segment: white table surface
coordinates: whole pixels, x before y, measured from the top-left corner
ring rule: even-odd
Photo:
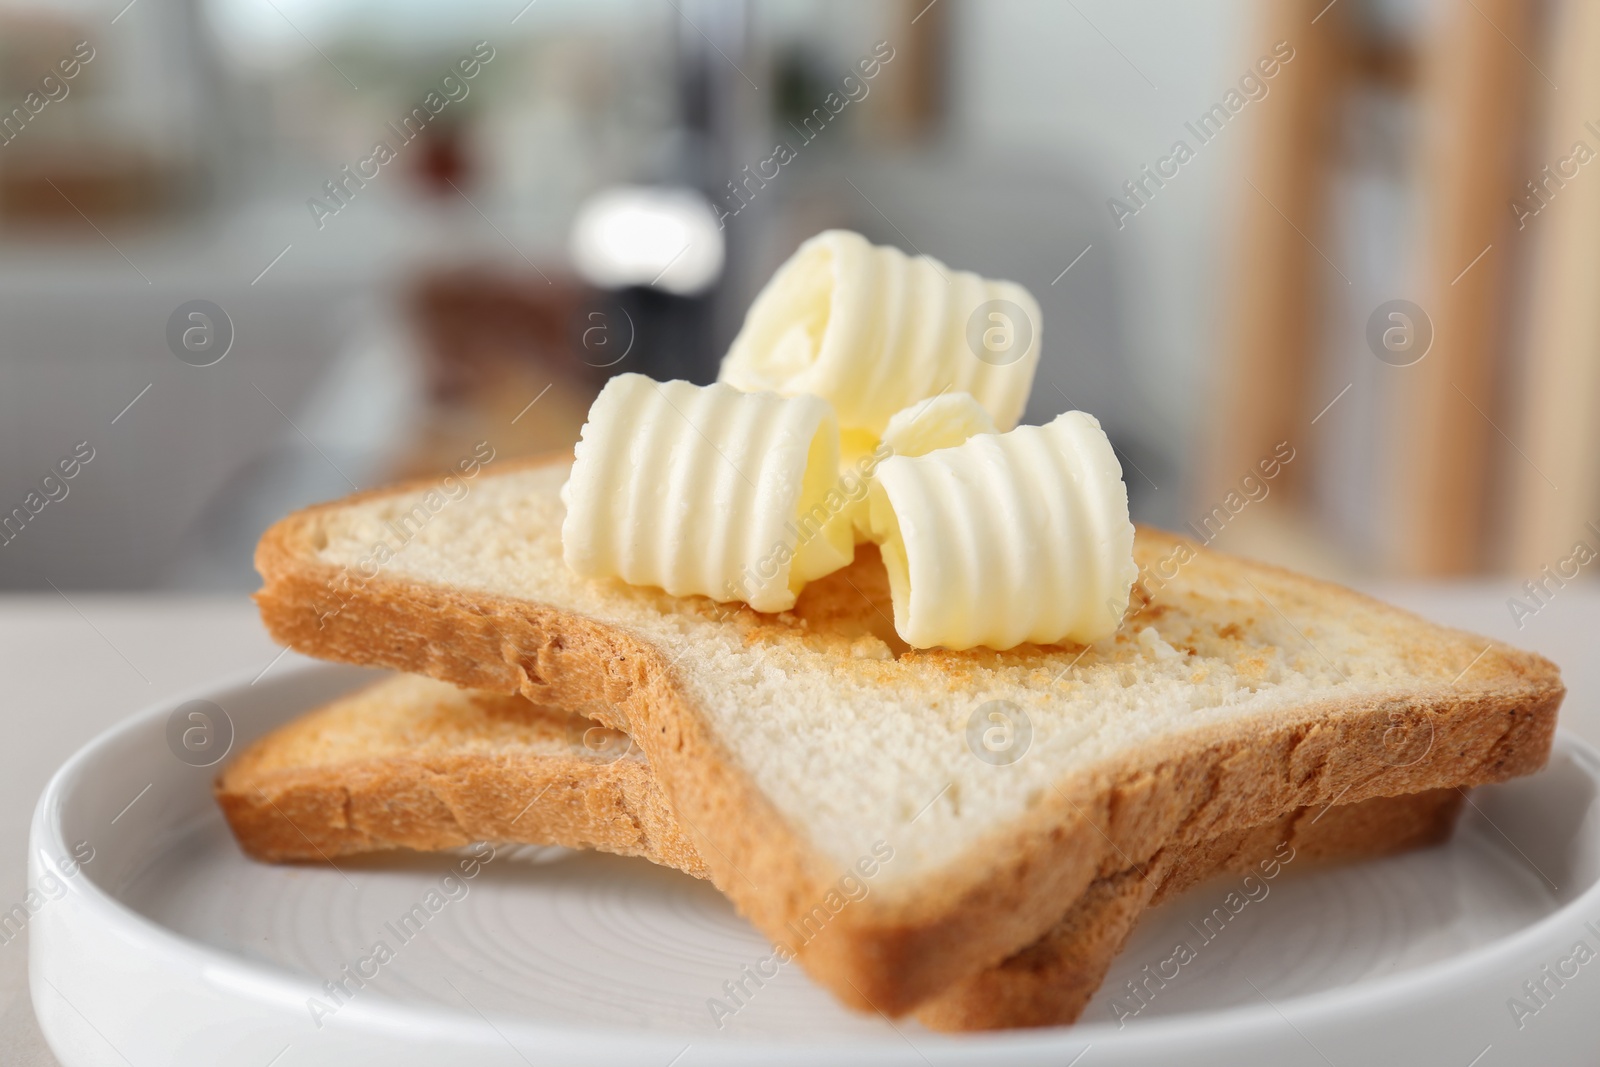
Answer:
[[[89,738],[148,704],[221,677],[266,669],[280,651],[263,632],[252,604],[245,598],[118,597],[74,595],[70,604],[61,597],[0,597],[0,656],[5,684],[0,755],[0,912],[21,901],[26,891],[26,838],[33,805],[53,770]],[[1569,586],[1518,632],[1505,601],[1517,591],[1511,581],[1425,586],[1385,586],[1372,592],[1432,619],[1543,652],[1560,666],[1570,691],[1561,716],[1564,727],[1600,745],[1600,588]],[[27,933],[0,946],[0,1063],[13,1067],[57,1067],[37,1028],[27,988]],[[280,670],[293,656],[288,654],[271,669]]]

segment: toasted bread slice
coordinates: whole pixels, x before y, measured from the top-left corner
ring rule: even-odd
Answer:
[[[304,654],[413,672],[570,709],[630,734],[644,752],[665,800],[718,886],[762,930],[848,1005],[897,1016],[1038,940],[1096,879],[1151,860],[1164,846],[1212,839],[1311,806],[1493,781],[1538,769],[1546,759],[1563,690],[1555,667],[1540,657],[1432,624],[1339,587],[1214,553],[1160,531],[1140,530],[1135,554],[1147,577],[1120,630],[1094,646],[911,651],[894,639],[884,567],[870,546],[850,566],[808,586],[795,610],[775,616],[573,575],[561,559],[563,461],[504,467],[465,483],[423,484],[364,494],[294,514],[265,533],[255,560],[266,582],[256,598],[272,636]],[[867,878],[869,894],[844,906],[841,878]]]
[[[400,675],[308,713],[254,743],[219,775],[215,793],[243,849],[267,861],[316,860],[397,847],[437,850],[481,839],[563,845],[639,856],[704,877],[706,867],[670,814],[640,753],[624,735],[559,709],[537,706],[519,697],[465,690],[418,676]],[[930,1026],[953,1030],[1069,1023],[1078,1016],[1145,907],[1209,875],[1274,862],[1286,845],[1297,863],[1365,858],[1444,839],[1462,799],[1453,789],[1295,814],[1188,849],[1168,847],[1143,872],[1130,870],[1097,880],[1043,939],[996,967],[950,989],[917,1011]]]
[[[1175,844],[1163,849],[1143,869],[1128,869],[1096,880],[1046,936],[996,966],[952,986],[916,1008],[916,1017],[930,1028],[951,1031],[982,1030],[1075,1023],[1145,911],[1207,879],[1229,873],[1269,877],[1290,861],[1298,871],[1333,863],[1370,859],[1444,842],[1451,834],[1466,794],[1458,789],[1440,789],[1396,797],[1375,797],[1358,803],[1301,809],[1256,827],[1224,834],[1187,848]],[[1245,882],[1246,893],[1257,889]]]
[[[242,848],[252,857],[271,862],[323,860],[388,849],[438,850],[482,840],[555,845],[641,857],[705,878],[707,868],[667,808],[640,750],[627,735],[561,709],[538,705],[518,696],[466,690],[416,675],[398,675],[303,715],[255,742],[228,765],[216,780],[215,795]]]

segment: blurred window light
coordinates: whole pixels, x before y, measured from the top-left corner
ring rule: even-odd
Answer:
[[[678,295],[693,295],[709,287],[719,277],[724,261],[724,240],[715,212],[702,194],[687,188],[620,186],[602,191],[585,201],[577,212],[571,232],[570,251],[575,268],[585,280],[598,287],[612,289],[630,286],[653,286]]]

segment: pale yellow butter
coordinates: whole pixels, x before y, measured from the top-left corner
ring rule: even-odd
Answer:
[[[576,459],[562,496],[568,509],[562,529],[564,560],[576,574],[659,587],[674,595],[703,595],[719,600],[741,600],[764,612],[788,610],[805,583],[850,563],[854,548],[850,517],[838,494],[840,434],[828,403],[815,397],[742,392],[723,383],[704,387],[681,381],[658,382],[637,373],[613,377],[595,401],[575,449]]]
[[[938,449],[959,445],[975,434],[997,432],[992,419],[969,393],[947,393],[916,402],[892,416],[883,432],[882,440],[873,442],[870,459],[875,463],[890,455],[919,456]],[[873,540],[869,519],[868,496],[863,494],[850,507],[850,515],[857,543]],[[849,457],[849,434],[846,434],[846,461]]]
[[[1002,650],[1024,643],[1089,643],[1113,633],[1120,625],[1137,572],[1132,553],[1134,534],[1119,462],[1097,420],[1074,410],[1043,426],[1023,426],[1004,434],[978,434],[962,444],[917,456],[892,456],[878,465],[869,498],[869,526],[888,570],[896,631],[913,648],[940,646],[961,650],[983,645]]]
[[[856,232],[833,230],[807,240],[760,291],[721,366],[720,379],[743,390],[818,395],[832,403],[841,428],[881,437],[891,416],[914,403],[950,390],[970,393],[1002,431],[1012,429],[1021,418],[1039,358],[1041,318],[1037,302],[1023,286],[952,269],[927,256],[911,257],[892,247],[874,246]]]
[[[902,410],[891,417],[883,433],[882,441],[895,455],[914,457],[939,449],[960,445],[976,434],[995,434],[997,429],[990,415],[970,394],[951,392],[920,401]]]

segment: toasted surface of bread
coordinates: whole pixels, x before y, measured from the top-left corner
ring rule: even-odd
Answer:
[[[1199,842],[1258,825],[1299,808],[1504,779],[1543,765],[1563,690],[1554,666],[1539,657],[1428,623],[1335,586],[1210,552],[1162,532],[1141,529],[1135,555],[1150,576],[1118,633],[1092,646],[911,652],[893,640],[883,567],[869,547],[850,566],[809,586],[794,611],[773,616],[572,575],[561,560],[563,461],[484,472],[458,500],[427,484],[367,494],[299,512],[271,528],[257,550],[262,615],[274,637],[307,654],[410,671],[571,709],[633,735],[711,878],[767,936],[791,947],[812,975],[849,1004],[897,1016],[1038,940],[1095,880],[1149,860],[1170,844]],[[816,936],[796,938],[790,925],[818,911],[841,876],[888,850],[867,897],[835,912]],[[1013,723],[1013,749],[984,757],[987,716],[998,708]]]
[[[704,877],[704,864],[670,815],[642,756],[626,736],[564,711],[532,704],[520,697],[466,690],[417,676],[399,675],[308,713],[254,743],[218,776],[215,793],[243,849],[258,859],[312,861],[389,848],[439,849],[482,839],[589,848],[644,857]],[[1062,1024],[1075,1020],[1145,908],[1220,871],[1250,871],[1288,846],[1299,864],[1365,858],[1444,839],[1462,799],[1451,789],[1294,814],[1188,848],[1168,846],[1142,871],[1130,869],[1096,880],[1039,942],[921,1006],[917,1017],[932,1027],[953,1030]]]

